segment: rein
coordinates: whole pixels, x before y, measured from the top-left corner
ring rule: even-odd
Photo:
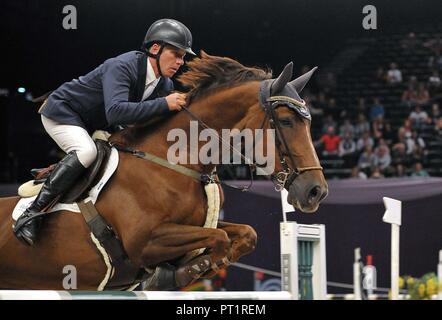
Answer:
[[[275,184],[275,190],[280,191],[285,188],[287,189],[296,178],[304,172],[324,169],[320,166],[295,167],[293,170],[287,163],[285,158],[288,157],[294,166],[295,162],[289,148],[281,128],[280,122],[276,115],[276,110],[278,107],[285,106],[294,111],[303,118],[311,122],[311,115],[304,101],[302,102],[287,96],[270,96],[270,89],[272,82],[266,81],[262,81],[261,86],[259,100],[262,108],[265,114],[261,127],[262,130],[268,120],[270,128],[275,130],[276,134],[276,140],[279,159],[283,170],[271,175],[272,179]],[[231,151],[238,153],[248,166],[250,171],[250,182],[248,186],[243,187],[234,186],[219,180],[216,175],[216,169],[210,174],[204,174],[192,169],[176,164],[171,164],[166,160],[149,153],[131,148],[117,143],[109,142],[109,144],[120,151],[129,153],[139,158],[150,161],[207,184],[215,182],[241,191],[247,192],[253,186],[253,173],[259,165],[253,162],[249,159],[241,152],[235,148],[232,144],[221,137],[215,129],[219,142],[229,147]],[[195,120],[205,129],[211,129],[207,124],[194,114],[186,107],[181,107],[189,116]]]
[[[228,141],[227,141],[220,136],[216,130],[214,130],[219,141],[223,144],[229,147],[231,151],[236,152],[240,155],[243,160],[247,163],[249,169],[250,177],[250,182],[248,186],[242,186],[240,187],[226,183],[227,182],[220,181],[221,184],[231,188],[245,192],[249,191],[253,185],[253,172],[257,165],[254,163],[238,150]],[[182,109],[188,113],[190,117],[197,121],[203,128],[208,129],[212,129],[203,121],[189,110],[187,107],[183,106]]]

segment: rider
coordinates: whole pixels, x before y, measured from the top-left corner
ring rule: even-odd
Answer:
[[[97,153],[95,144],[90,136],[95,130],[104,129],[110,126],[127,125],[145,121],[154,116],[166,114],[170,111],[179,111],[185,105],[186,95],[173,92],[173,84],[170,79],[184,63],[185,53],[195,55],[191,48],[192,44],[192,36],[190,30],[181,22],[171,19],[162,19],[152,23],[145,36],[141,51],[131,51],[107,60],[95,69],[87,74],[64,84],[51,93],[40,109],[43,126],[50,136],[67,154],[57,165],[45,182],[37,197],[17,221],[14,227],[14,233],[20,240],[29,245],[34,245],[44,215],[42,211],[52,203],[56,197],[69,189],[75,181],[95,160]]]

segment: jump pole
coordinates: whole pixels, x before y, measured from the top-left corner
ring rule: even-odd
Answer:
[[[291,213],[295,211],[294,207],[287,203],[287,191],[282,189],[281,194],[283,220],[280,224],[281,268],[281,290],[290,292],[292,295],[292,299],[297,300],[303,296],[305,300],[306,294],[305,287],[300,287],[299,282],[306,276],[299,273],[299,268],[300,264],[303,260],[311,258],[311,271],[312,275],[311,284],[311,290],[306,290],[313,293],[311,298],[315,300],[327,300],[326,252],[325,225],[309,224],[299,224],[293,221],[287,221],[287,213]],[[307,242],[311,243],[312,252],[309,253],[309,258],[303,255],[301,250],[298,247],[302,242],[305,246]],[[303,289],[303,295],[299,292]]]
[[[354,251],[353,275],[353,288],[354,300],[362,300],[361,287],[361,261],[360,248],[356,248]]]
[[[438,272],[438,300],[442,300],[442,250],[439,251],[439,255]]]
[[[386,197],[383,197],[383,201],[386,209],[383,219],[384,222],[391,224],[391,300],[399,300],[399,263],[400,241],[401,212],[402,208],[402,202],[398,200]]]

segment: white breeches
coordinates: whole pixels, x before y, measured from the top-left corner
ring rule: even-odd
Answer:
[[[65,125],[41,115],[42,122],[45,129],[53,140],[54,140],[61,149],[67,153],[75,151],[79,160],[84,167],[87,168],[91,165],[96,158],[97,154],[97,150],[94,142],[85,129],[81,127],[73,125]]]

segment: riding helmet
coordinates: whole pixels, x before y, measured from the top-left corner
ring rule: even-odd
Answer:
[[[192,50],[192,35],[189,29],[182,23],[176,20],[172,19],[160,19],[162,20],[155,21],[149,28],[145,36],[143,43],[143,47],[147,50],[151,44],[156,42],[165,43],[184,50],[188,53],[192,55],[196,55]]]

